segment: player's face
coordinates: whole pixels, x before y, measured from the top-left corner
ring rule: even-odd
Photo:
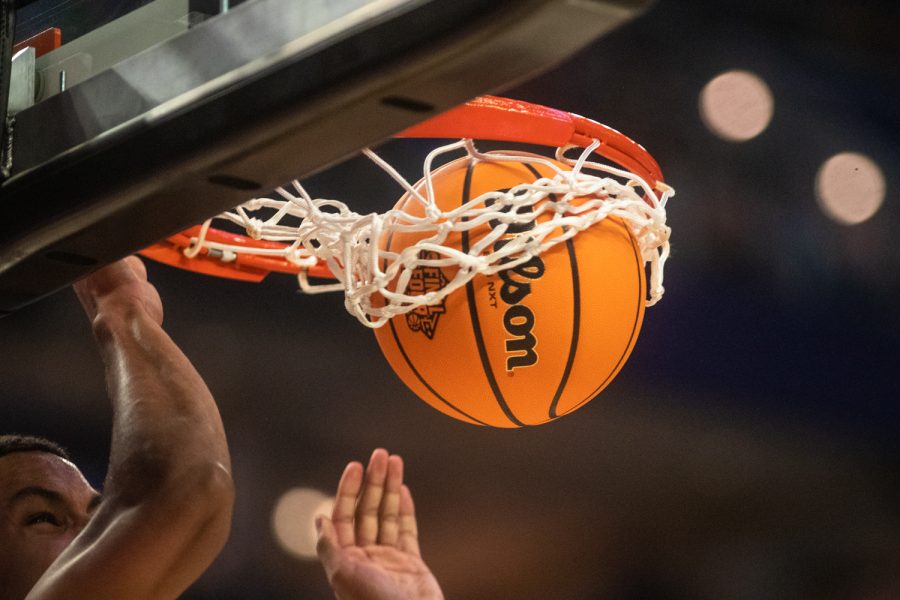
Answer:
[[[0,599],[23,598],[44,572],[85,526],[100,497],[73,464],[53,454],[35,451],[11,453],[0,458]]]

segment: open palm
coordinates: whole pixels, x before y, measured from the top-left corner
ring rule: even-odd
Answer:
[[[373,453],[366,472],[358,461],[348,464],[340,480],[331,519],[321,516],[317,522],[319,529],[318,554],[338,600],[418,600],[443,598],[439,585],[421,557],[413,501],[408,487],[403,484],[403,463],[401,458],[378,448]]]

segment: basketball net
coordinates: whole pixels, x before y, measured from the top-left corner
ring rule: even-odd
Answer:
[[[554,162],[537,155],[511,151],[480,153],[469,138],[436,148],[425,158],[422,181],[415,187],[369,148],[362,152],[401,186],[407,197],[425,209],[421,217],[396,208],[383,213],[358,214],[338,200],[313,198],[298,181],[276,189],[276,198],[256,198],[204,222],[183,253],[189,259],[201,254],[228,263],[246,255],[277,257],[297,266],[299,286],[306,293],[344,291],[346,309],[367,327],[378,328],[393,317],[440,301],[479,275],[489,275],[518,266],[611,216],[628,224],[638,244],[648,275],[647,307],[655,304],[663,295],[663,268],[669,254],[670,229],[666,224],[666,203],[675,190],[660,181],[651,183],[622,168],[589,160],[601,142],[596,140],[572,159],[566,155],[577,146],[558,147],[555,159],[571,168],[563,170]],[[483,194],[450,211],[441,211],[435,200],[432,182],[432,165],[446,154],[463,152],[473,161],[513,162],[545,165],[555,172],[554,176]],[[456,273],[442,289],[422,294],[411,293],[408,286],[415,270],[421,267],[456,267]],[[230,243],[210,234],[212,224],[223,220],[240,226],[251,239],[272,242],[261,247]],[[378,242],[398,233],[418,232],[422,237],[417,243],[398,251],[385,251]],[[450,234],[479,229],[477,241],[465,252],[446,243]],[[308,270],[324,263],[338,283],[312,283]],[[495,244],[511,226],[530,223],[535,225],[504,244]],[[481,235],[491,222],[494,228]]]

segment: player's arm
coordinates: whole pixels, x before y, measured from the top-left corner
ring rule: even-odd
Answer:
[[[154,287],[147,282],[144,266],[133,257],[100,270],[76,286],[76,291],[90,319],[106,370],[107,384],[113,407],[113,427],[110,463],[102,500],[90,522],[46,572],[29,594],[28,600],[99,598],[150,598],[157,600],[178,597],[210,564],[224,545],[230,528],[233,494],[230,461],[221,420],[212,396],[195,369],[162,328],[162,304]]]

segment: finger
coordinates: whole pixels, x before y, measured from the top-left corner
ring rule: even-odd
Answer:
[[[403,476],[403,462],[401,457],[397,455],[391,455],[388,460],[384,492],[379,511],[379,520],[378,543],[383,545],[396,546],[399,532],[399,507]]]
[[[137,256],[132,255],[128,257],[123,261],[132,271],[138,277],[143,280],[147,280],[147,270],[143,261]]]
[[[134,278],[134,271],[123,261],[117,261],[99,269],[75,283],[72,287],[89,318],[93,319],[98,311],[98,299],[116,287],[122,278]]]
[[[84,278],[73,285],[73,289],[77,297],[89,319],[93,320],[97,313],[97,301],[87,288],[88,284]]]
[[[374,544],[377,540],[378,526],[378,513],[382,498],[387,471],[388,455],[387,451],[383,449],[376,449],[371,457],[366,471],[362,494],[357,504],[355,518],[355,528],[356,544],[362,546]]]
[[[351,462],[346,467],[339,482],[332,514],[332,520],[337,536],[337,540],[341,547],[355,544],[354,527],[354,514],[363,478],[363,466],[358,462]]]
[[[409,488],[404,484],[401,489],[399,508],[399,524],[398,541],[397,545],[400,550],[419,557],[421,556],[418,539],[417,520],[416,522],[414,503]]]
[[[164,318],[164,312],[161,298],[157,289],[144,278],[142,283],[144,290],[144,305],[145,309],[151,317],[157,324],[162,325]]]
[[[138,267],[133,266],[133,262],[129,262],[129,259],[123,259],[109,264],[99,269],[91,274],[83,280],[84,286],[89,293],[96,297],[101,297],[109,293],[122,285],[128,283],[137,282],[141,278],[136,270],[138,268],[144,268],[142,264]],[[130,260],[140,260],[135,258]]]
[[[316,550],[328,578],[330,582],[333,574],[336,572],[339,566],[341,545],[338,539],[338,535],[332,521],[320,514],[316,519],[316,523],[318,535]]]
[[[104,307],[115,309],[132,306],[136,303],[144,308],[149,316],[159,325],[163,322],[163,310],[158,291],[147,280],[146,267],[138,257],[132,256],[105,266],[74,285],[75,292],[89,318],[93,320]]]

